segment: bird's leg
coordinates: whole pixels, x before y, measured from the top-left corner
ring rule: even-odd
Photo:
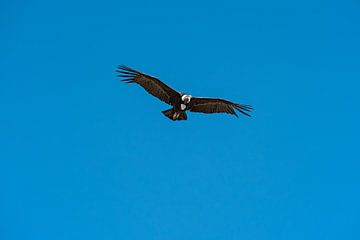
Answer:
[[[181,115],[180,114],[179,112],[175,112],[173,116],[173,117],[174,120],[179,119],[177,118]]]

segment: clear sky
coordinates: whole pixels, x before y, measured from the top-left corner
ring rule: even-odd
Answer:
[[[232,240],[295,239],[360,239],[359,111],[360,65],[360,5],[358,1],[209,1],[69,1],[14,0],[0,2],[0,240],[112,239],[141,240],[228,239]],[[161,114],[168,106],[147,94],[139,86],[122,84],[114,75],[117,64],[124,64],[159,78],[178,90],[197,96],[220,97],[254,106],[253,118],[188,113],[189,121],[172,122]]]

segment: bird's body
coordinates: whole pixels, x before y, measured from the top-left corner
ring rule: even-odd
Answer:
[[[174,121],[181,120],[187,120],[186,111],[209,113],[226,113],[238,116],[235,109],[245,115],[250,116],[247,112],[251,111],[252,107],[248,105],[239,104],[218,98],[205,98],[193,97],[188,94],[181,93],[171,88],[156,78],[124,66],[119,66],[117,71],[121,74],[117,76],[124,78],[122,81],[129,83],[136,83],[142,86],[147,92],[163,101],[164,102],[172,106],[172,108],[161,112],[165,115],[165,116]]]
[[[163,111],[162,112],[165,116],[172,120],[176,121],[177,120],[187,120],[187,118],[186,111],[188,110],[188,106],[191,100],[191,96],[183,93],[179,99],[178,97],[176,102],[171,109]]]

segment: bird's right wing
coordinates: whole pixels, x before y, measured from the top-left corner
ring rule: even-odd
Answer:
[[[180,93],[165,84],[158,79],[154,77],[145,74],[122,65],[120,65],[116,71],[121,74],[117,76],[125,79],[121,80],[126,83],[136,83],[143,87],[147,92],[156,97],[162,101],[168,104],[173,105],[175,104],[177,99],[181,97]]]

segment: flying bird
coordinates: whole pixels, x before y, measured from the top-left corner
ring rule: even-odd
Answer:
[[[188,94],[179,92],[170,87],[155,77],[143,73],[123,65],[120,65],[116,71],[119,73],[118,77],[121,77],[123,82],[128,83],[135,83],[141,86],[149,93],[164,102],[172,106],[173,107],[162,112],[165,116],[174,121],[181,120],[187,120],[187,116],[186,111],[204,113],[208,114],[213,113],[225,113],[234,115],[238,117],[237,111],[245,115],[250,117],[249,112],[253,110],[252,106],[232,102],[219,98],[213,98],[193,97]]]

